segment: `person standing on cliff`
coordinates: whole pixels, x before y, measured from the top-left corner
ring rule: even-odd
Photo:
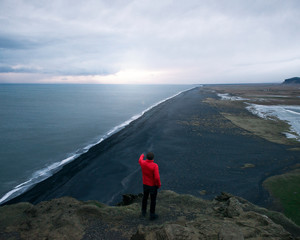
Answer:
[[[150,220],[154,220],[159,216],[155,214],[157,191],[161,186],[161,184],[158,165],[154,162],[154,155],[152,152],[148,152],[146,156],[147,160],[144,160],[144,154],[141,154],[140,158],[139,159],[139,163],[141,167],[143,179],[143,189],[142,210],[142,216],[146,216],[147,204],[148,198],[150,193],[151,204],[150,202]]]

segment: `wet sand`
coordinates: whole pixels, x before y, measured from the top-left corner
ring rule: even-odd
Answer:
[[[181,94],[167,101],[152,109],[125,128],[92,148],[51,177],[36,185],[30,190],[8,202],[13,203],[23,201],[34,203],[63,196],[71,196],[81,200],[96,200],[110,204],[114,204],[120,201],[122,193],[138,193],[142,191],[142,179],[138,159],[141,153],[151,151],[155,152],[155,161],[159,166],[162,184],[162,188],[203,197],[210,199],[223,191],[242,197],[256,204],[267,206],[269,202],[268,194],[262,187],[262,182],[268,177],[282,172],[287,167],[299,162],[298,152],[288,151],[289,146],[270,142],[249,132],[235,125],[221,114],[222,109],[207,103],[206,98],[217,99],[217,94],[199,87]]]

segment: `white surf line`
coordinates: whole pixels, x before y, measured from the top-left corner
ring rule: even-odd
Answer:
[[[94,146],[100,143],[112,135],[118,132],[127,126],[132,122],[141,117],[147,112],[158,105],[171,99],[183,93],[201,86],[196,86],[179,92],[173,95],[154,104],[139,114],[135,115],[126,121],[118,125],[110,130],[95,143],[90,144],[82,149],[76,151],[80,152],[62,160],[62,161],[54,163],[33,173],[30,179],[20,184],[15,187],[10,191],[3,195],[0,200],[0,204],[13,198],[27,191],[31,187],[46,179],[50,177],[61,169],[65,165],[70,162],[74,160],[81,155],[87,152]]]
[[[44,168],[33,173],[32,177],[28,180],[18,185],[1,197],[0,202],[1,203],[19,195],[25,192],[29,188],[34,185],[44,180],[53,175],[54,171],[57,172],[62,166],[75,159],[78,155],[74,155],[65,159],[60,162],[56,162],[47,167]]]

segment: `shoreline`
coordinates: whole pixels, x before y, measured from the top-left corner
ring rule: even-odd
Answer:
[[[193,89],[197,87],[194,87],[181,91],[154,104],[144,110],[140,113],[136,114],[129,119],[114,127],[101,136],[99,140],[95,143],[91,143],[81,149],[78,149],[73,155],[62,160],[58,162],[56,162],[33,173],[32,176],[35,176],[22,183],[21,183],[16,186],[11,190],[4,194],[0,199],[0,205],[24,193],[39,183],[50,177],[61,169],[62,167],[75,160],[83,154],[87,152],[93,147],[99,144],[114,134],[120,131],[127,126],[132,122],[141,117],[148,111],[162,103],[167,101],[171,99],[184,92],[185,92]]]
[[[226,191],[260,205],[267,206],[270,200],[267,193],[262,187],[262,182],[269,176],[281,172],[285,167],[293,165],[297,160],[294,153],[290,152],[282,145],[269,142],[238,127],[222,116],[221,111],[205,102],[209,98],[217,98],[216,94],[200,88],[196,88],[183,93],[153,108],[138,119],[132,122],[126,127],[92,148],[77,159],[66,165],[59,171],[20,196],[3,204],[9,204],[22,201],[27,201],[34,203],[63,196],[71,196],[81,200],[98,200],[105,203],[113,204],[119,201],[120,194],[127,192],[136,193],[141,192],[141,176],[137,162],[139,154],[146,151],[155,151],[156,161],[160,167],[163,189],[173,190],[179,193],[185,193],[209,199],[213,198],[222,191]]]

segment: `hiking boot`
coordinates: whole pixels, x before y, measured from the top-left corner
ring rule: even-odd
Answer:
[[[158,215],[156,214],[150,214],[150,220],[154,220],[158,218]]]

